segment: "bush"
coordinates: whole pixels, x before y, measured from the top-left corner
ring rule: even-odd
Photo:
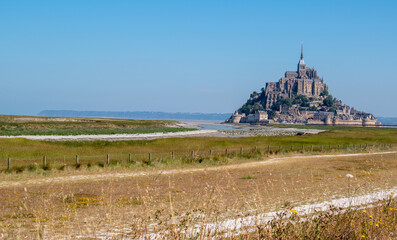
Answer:
[[[292,105],[293,101],[289,98],[280,98],[274,105],[273,103],[272,110],[277,111],[280,109],[280,106],[287,107],[293,106]]]
[[[96,164],[98,165],[97,166],[101,168],[104,168],[105,166],[105,164],[100,162]]]
[[[42,169],[46,171],[51,170],[51,168],[50,164],[47,163],[47,164],[42,167]]]
[[[314,106],[312,106],[307,110],[312,111],[317,111],[318,109]]]
[[[332,107],[334,104],[334,100],[332,96],[333,95],[329,95],[323,100],[323,104],[328,107]]]
[[[34,171],[38,169],[38,168],[37,164],[32,164],[28,165],[27,169],[30,171]]]
[[[152,160],[146,159],[142,161],[142,165],[145,166],[153,166],[153,164]]]
[[[249,174],[247,175],[242,177],[239,179],[244,179],[248,180],[252,179],[256,179],[258,177]]]
[[[299,95],[297,96],[296,96],[292,102],[292,104],[297,104],[302,107],[309,107],[309,99],[304,95]]]
[[[63,171],[66,169],[66,165],[64,164],[58,168],[58,170]]]
[[[11,168],[11,172],[21,173],[25,170],[25,166],[16,166]]]
[[[329,94],[328,90],[324,89],[320,94],[320,96],[328,96]]]
[[[253,107],[253,106],[248,104],[244,104],[238,111],[241,115],[243,113],[247,115],[250,114]]]

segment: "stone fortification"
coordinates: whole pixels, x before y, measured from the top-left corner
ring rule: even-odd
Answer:
[[[247,115],[247,117],[244,113],[240,114],[237,112],[233,113],[229,121],[231,123],[267,123],[268,121],[268,113],[265,111],[256,111],[255,113]]]
[[[303,58],[303,47],[302,47],[300,60],[299,60],[296,71],[286,71],[284,75],[276,82],[270,82],[266,83],[266,88],[262,88],[261,93],[253,92],[247,102],[230,117],[226,122],[233,123],[293,123],[314,124],[337,125],[351,125],[374,126],[380,124],[372,114],[358,111],[343,103],[328,93],[328,87],[324,82],[323,78],[319,77],[316,70],[307,67]]]

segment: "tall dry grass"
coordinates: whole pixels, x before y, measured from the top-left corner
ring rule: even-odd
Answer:
[[[303,204],[324,201],[334,197],[363,195],[381,188],[385,189],[396,186],[397,160],[395,153],[375,156],[333,157],[322,159],[293,159],[275,164],[245,168],[164,174],[154,170],[153,174],[132,178],[118,179],[114,178],[73,182],[65,181],[52,184],[33,184],[17,187],[0,187],[0,205],[2,209],[0,217],[0,233],[3,238],[16,239],[74,239],[81,237],[88,239],[102,238],[115,239],[155,238],[174,239],[216,237],[242,238],[299,239],[305,234],[309,237],[352,239],[364,235],[368,238],[374,236],[384,237],[393,236],[394,232],[383,225],[378,230],[376,224],[384,223],[395,228],[395,219],[394,210],[379,211],[387,206],[393,210],[396,206],[394,201],[386,202],[381,206],[366,206],[367,215],[362,214],[362,209],[339,210],[335,209],[315,216],[281,215],[272,222],[233,230],[238,225],[238,221],[227,230],[219,225],[229,219],[237,219],[283,209],[291,215],[291,209]],[[374,219],[373,229],[366,227],[364,232],[362,223],[369,225],[369,215]],[[349,173],[355,177],[349,180],[344,176]],[[318,233],[316,229],[325,230]]]

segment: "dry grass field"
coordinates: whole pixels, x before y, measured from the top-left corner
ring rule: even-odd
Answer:
[[[286,156],[274,159],[263,159],[250,164],[245,163],[234,165],[202,168],[192,167],[169,171],[158,169],[146,169],[141,175],[118,177],[103,171],[104,177],[95,176],[74,181],[76,172],[60,180],[40,182],[40,178],[33,181],[15,180],[12,174],[3,182],[20,181],[21,186],[8,186],[4,183],[0,188],[0,205],[2,209],[0,217],[0,230],[3,238],[16,239],[72,239],[81,238],[85,239],[168,238],[185,238],[198,233],[201,238],[207,234],[237,238],[255,238],[262,237],[280,239],[276,236],[283,233],[300,234],[305,223],[300,220],[299,227],[293,229],[281,229],[291,219],[283,220],[270,229],[264,230],[262,225],[252,229],[246,228],[237,229],[217,227],[207,228],[225,220],[240,218],[283,209],[289,211],[302,204],[314,203],[345,196],[351,197],[370,193],[382,189],[390,189],[397,185],[397,154],[393,153],[344,156],[316,156],[300,157]],[[375,232],[368,228],[364,229],[357,222],[357,228],[347,234],[345,238],[360,238],[363,234],[374,237]],[[378,235],[392,238],[396,234],[395,229],[384,228]],[[396,227],[396,214],[388,213],[388,219],[379,220]],[[357,217],[357,211],[351,210],[351,220],[364,220]],[[366,206],[366,210],[383,213],[374,206]],[[389,209],[395,208],[394,202],[390,202]],[[345,174],[353,174],[353,178],[346,178]],[[43,176],[41,178],[50,179],[56,176]],[[337,216],[342,216],[347,212],[339,212]]]

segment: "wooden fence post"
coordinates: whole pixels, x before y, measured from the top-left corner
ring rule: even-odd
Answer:
[[[243,153],[243,149],[244,148],[240,147],[240,155],[244,154]]]
[[[7,169],[10,170],[11,166],[11,158],[8,158],[8,165]]]
[[[194,151],[191,152],[191,157],[194,159],[195,158]]]
[[[149,155],[149,161],[151,161],[151,153],[149,153],[148,157]]]
[[[107,154],[107,157],[106,162],[108,166],[110,163],[110,159],[109,154]]]
[[[44,156],[43,159],[43,167],[47,166],[46,165],[46,156]]]
[[[226,148],[225,153],[226,157],[228,154],[228,149]]]
[[[131,163],[131,153],[129,153],[129,155],[128,162]]]
[[[172,150],[171,155],[171,159],[174,160],[174,152]]]
[[[212,149],[210,149],[210,159],[212,156]]]
[[[79,163],[79,157],[80,156],[76,155],[76,165],[80,164]]]

